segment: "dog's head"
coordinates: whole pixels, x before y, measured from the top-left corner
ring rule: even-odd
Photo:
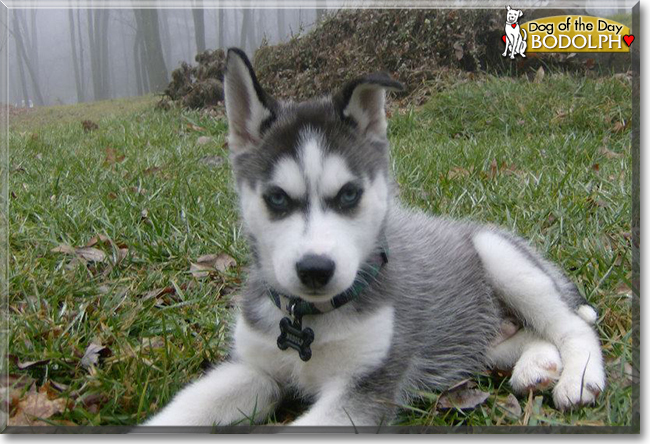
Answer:
[[[278,291],[316,302],[327,300],[351,287],[361,265],[378,247],[390,197],[388,173],[389,165],[385,110],[385,90],[402,90],[402,85],[383,74],[370,75],[347,84],[333,96],[299,103],[277,101],[265,92],[258,82],[250,62],[241,50],[229,49],[224,82],[226,109],[229,128],[228,139],[243,219],[255,258],[267,282]]]
[[[523,17],[523,11],[519,10],[513,9],[509,6],[507,6],[506,23],[508,24],[512,24],[517,22],[522,15]]]

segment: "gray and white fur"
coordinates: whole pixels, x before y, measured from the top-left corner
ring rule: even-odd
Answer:
[[[511,387],[519,393],[552,385],[555,406],[565,409],[593,402],[606,385],[599,340],[592,326],[598,316],[565,275],[516,236],[494,227],[445,219],[401,206],[391,177],[384,105],[385,90],[401,90],[401,85],[382,73],[355,80],[330,97],[299,103],[275,101],[262,89],[244,52],[233,48],[228,52],[225,92],[232,166],[240,199],[243,224],[252,250],[251,269],[242,290],[230,357],[176,395],[147,425],[228,425],[241,420],[263,422],[287,392],[297,391],[314,402],[294,425],[374,425],[391,423],[398,409],[417,388],[443,389],[489,367],[512,369]],[[303,317],[303,324],[315,332],[311,359],[304,363],[295,351],[278,349],[279,321],[288,314],[276,307],[267,295],[268,288],[312,302],[325,302],[352,285],[362,264],[385,243],[388,247],[388,262],[357,299],[327,313]],[[304,274],[305,257],[312,266]]]

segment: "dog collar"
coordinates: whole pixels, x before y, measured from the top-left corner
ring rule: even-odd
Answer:
[[[281,333],[277,340],[278,348],[285,350],[290,347],[299,352],[299,357],[304,361],[308,361],[311,357],[311,351],[310,346],[314,339],[314,331],[310,328],[302,329],[302,317],[306,315],[316,315],[325,313],[340,307],[357,298],[370,284],[388,261],[388,248],[384,246],[361,267],[351,287],[327,301],[322,303],[313,303],[292,295],[284,295],[269,287],[268,294],[272,302],[281,310],[286,312],[292,318],[284,317],[279,324]]]

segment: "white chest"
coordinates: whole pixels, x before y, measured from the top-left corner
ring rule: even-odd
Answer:
[[[236,357],[247,363],[263,370],[282,383],[294,385],[306,393],[317,394],[324,385],[334,382],[345,382],[355,375],[370,371],[378,366],[387,355],[390,348],[393,331],[394,310],[392,306],[385,306],[370,315],[361,318],[354,315],[339,313],[336,310],[325,315],[305,317],[302,326],[314,329],[315,339],[311,346],[312,358],[306,362],[301,361],[297,352],[291,349],[281,351],[276,344],[277,336],[267,336],[253,329],[245,323],[242,317],[238,318],[234,336],[235,342],[234,352]]]

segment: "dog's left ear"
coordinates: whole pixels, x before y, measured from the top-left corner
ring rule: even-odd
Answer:
[[[523,16],[523,11],[521,10],[519,10],[519,12],[518,16],[521,17]]]
[[[260,142],[262,127],[275,117],[276,101],[263,90],[256,77],[252,65],[244,52],[237,48],[229,48],[226,62],[226,71],[224,77],[224,92],[229,134],[228,143],[232,152],[239,152]]]
[[[333,98],[333,102],[340,116],[344,120],[352,119],[363,136],[373,136],[385,139],[387,126],[385,114],[385,90],[403,91],[405,87],[400,83],[392,79],[385,73],[377,73],[354,80],[343,87]]]

